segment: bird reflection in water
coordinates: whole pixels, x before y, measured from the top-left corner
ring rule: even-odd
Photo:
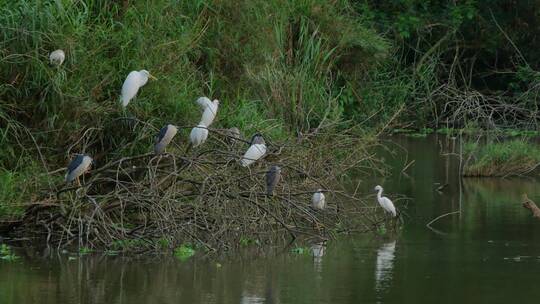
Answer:
[[[311,246],[311,248],[313,259],[314,268],[316,272],[321,272],[322,270],[322,259],[325,253],[326,247],[324,242],[319,242],[321,243],[316,243]]]
[[[392,278],[392,272],[394,264],[396,241],[392,241],[384,244],[378,249],[377,254],[375,274],[375,291],[383,291],[388,287],[390,282]]]

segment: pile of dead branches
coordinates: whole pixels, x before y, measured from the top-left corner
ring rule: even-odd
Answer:
[[[45,241],[58,247],[75,246],[103,249],[112,247],[128,240],[142,240],[150,244],[165,244],[172,247],[187,242],[200,244],[210,250],[222,250],[235,246],[241,239],[267,243],[277,239],[304,237],[330,238],[339,233],[372,230],[384,217],[374,204],[366,204],[360,194],[340,186],[348,171],[372,168],[374,159],[368,152],[369,144],[346,132],[317,130],[316,134],[311,134],[279,144],[267,141],[268,151],[265,157],[249,167],[241,167],[238,162],[248,146],[247,141],[232,140],[221,130],[211,130],[210,138],[204,145],[188,152],[183,149],[170,149],[167,154],[157,155],[149,153],[112,160],[96,168],[84,177],[81,186],[67,186],[49,192],[29,206],[15,231],[19,235]],[[279,165],[282,169],[282,177],[273,196],[266,196],[265,174],[271,165]],[[324,189],[328,206],[324,211],[310,208],[311,197],[318,188]]]

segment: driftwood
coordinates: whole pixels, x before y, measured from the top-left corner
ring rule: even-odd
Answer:
[[[540,219],[540,209],[531,199],[530,200],[526,194],[523,194],[523,201],[522,205],[527,209],[529,209],[532,213],[533,217]]]

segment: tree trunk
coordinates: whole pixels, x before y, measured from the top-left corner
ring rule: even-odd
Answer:
[[[523,207],[524,207],[530,210],[535,218],[540,219],[540,209],[532,200],[528,198],[526,194],[523,194],[523,204],[522,202]]]

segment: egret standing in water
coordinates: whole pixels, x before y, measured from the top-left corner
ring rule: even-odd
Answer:
[[[250,165],[261,158],[265,155],[267,150],[264,138],[261,134],[258,133],[253,136],[251,141],[250,146],[239,163],[244,167],[246,167]]]
[[[212,101],[207,97],[202,96],[204,97],[199,97],[196,101],[196,103],[200,106],[203,111],[210,105],[212,104]]]
[[[281,177],[281,167],[275,165],[270,168],[266,175],[267,195],[269,196],[273,196],[274,194],[274,190],[279,181]]]
[[[314,193],[312,199],[312,206],[314,209],[323,210],[326,208],[325,196],[324,195],[322,192],[322,189],[318,189],[317,192]]]
[[[195,148],[196,147],[204,143],[206,140],[208,136],[208,130],[206,126],[202,124],[199,124],[199,125],[193,128],[190,134],[190,142],[191,146]]]
[[[77,180],[77,184],[80,186],[80,182],[79,177],[88,171],[89,171],[90,167],[93,162],[92,158],[90,156],[82,154],[78,154],[70,163],[67,168],[67,172],[65,176],[65,182],[68,183],[72,182],[73,180]]]
[[[167,124],[167,125],[163,127],[157,135],[155,144],[154,149],[155,154],[160,154],[164,153],[165,149],[169,145],[173,138],[176,134],[178,130],[177,127],[171,124]]]
[[[374,190],[378,191],[377,196],[377,200],[380,205],[384,210],[392,215],[392,217],[396,217],[397,214],[396,209],[394,205],[390,199],[382,196],[383,188],[379,185],[377,185]]]
[[[156,79],[155,77],[150,74],[147,70],[141,70],[139,71],[131,71],[128,75],[123,84],[121,92],[121,98],[122,106],[125,108],[129,103],[137,94],[138,90],[147,83],[149,78]]]
[[[59,49],[50,53],[49,58],[51,64],[54,65],[61,66],[65,59],[65,54],[63,50]]]
[[[200,123],[200,124],[205,125],[207,128],[211,125],[217,114],[218,109],[219,105],[219,100],[215,99],[215,100],[208,104],[207,105],[204,109]]]

